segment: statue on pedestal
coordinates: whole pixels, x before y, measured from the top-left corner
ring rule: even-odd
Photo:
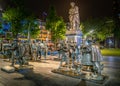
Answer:
[[[74,2],[72,2],[70,3],[71,7],[69,10],[69,17],[70,25],[70,29],[73,29],[71,30],[75,29],[79,29],[80,22],[79,15],[79,10],[78,6],[76,6]]]
[[[69,41],[74,41],[77,46],[79,46],[82,42],[82,33],[80,29],[80,24],[79,11],[79,7],[74,4],[76,3],[72,2],[70,4],[71,8],[69,10],[69,30],[66,31],[66,40]]]
[[[104,81],[105,76],[101,74],[101,72],[103,69],[102,58],[103,58],[100,52],[100,50],[97,45],[93,43],[92,37],[91,39],[87,39],[83,40],[82,33],[79,26],[80,26],[79,14],[79,10],[78,6],[76,6],[74,2],[72,2],[70,3],[71,7],[69,10],[69,16],[70,26],[69,30],[66,31],[66,39],[65,43],[63,42],[59,44],[58,48],[59,52],[61,49],[61,55],[62,53],[60,64],[58,69],[57,70],[53,70],[53,72],[69,76],[75,76],[77,78],[86,79],[84,80],[99,81]],[[63,63],[64,62],[67,64],[63,65]],[[67,70],[68,69],[70,70]]]

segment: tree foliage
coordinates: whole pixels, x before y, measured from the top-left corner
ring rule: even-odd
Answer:
[[[3,14],[3,18],[6,22],[7,21],[11,23],[11,30],[10,30],[15,38],[16,36],[17,38],[18,33],[22,33],[25,34],[23,33],[26,29],[27,31],[29,27],[30,29],[31,38],[32,37],[36,37],[38,34],[39,33],[38,24],[35,24],[35,18],[36,20],[35,16],[32,15],[34,14],[29,13],[29,11],[25,9],[24,2],[24,0],[18,1],[20,0],[10,0],[13,2],[14,6],[15,7],[9,7],[8,10],[7,8]],[[24,25],[23,22],[24,20],[28,22],[24,22]]]
[[[18,33],[20,33],[22,30],[21,20],[25,19],[24,18],[24,14],[21,10],[20,8],[8,8],[3,14],[3,19],[8,22],[11,22],[11,31],[14,37],[16,37]]]
[[[35,17],[34,16],[30,16],[26,18],[23,22],[24,23],[23,26],[24,29],[22,33],[27,36],[28,34],[28,30],[30,33],[30,37],[32,38],[36,38],[40,33],[39,24]]]
[[[2,22],[0,22],[0,29],[2,29]]]
[[[99,41],[101,41],[105,39],[113,34],[114,26],[114,20],[113,22],[112,18],[104,18],[102,19],[98,18],[96,19],[89,19],[81,23],[81,27],[84,34],[85,35],[90,35],[95,38],[99,39]],[[94,32],[91,32],[92,31]]]
[[[46,22],[46,29],[50,31],[51,32],[52,40],[55,42],[61,39],[64,39],[65,38],[66,26],[63,19],[60,17],[56,15],[56,12],[54,7],[52,5],[51,8],[50,8],[48,16]]]

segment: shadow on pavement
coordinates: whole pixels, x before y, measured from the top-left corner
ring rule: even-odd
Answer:
[[[79,84],[75,86],[87,86],[87,85],[85,80],[81,80]]]
[[[25,80],[23,79],[32,80],[36,85],[37,86],[63,86],[58,84],[54,81],[52,81],[50,77],[46,77],[40,74],[34,73],[33,70],[21,70],[17,72],[19,72],[19,73],[24,75],[24,77],[20,78],[13,78],[16,80]]]

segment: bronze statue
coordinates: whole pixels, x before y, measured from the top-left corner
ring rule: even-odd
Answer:
[[[70,3],[71,7],[69,10],[69,16],[70,26],[71,28],[69,29],[79,29],[80,22],[79,15],[79,10],[78,6],[76,6],[74,2],[72,2]]]

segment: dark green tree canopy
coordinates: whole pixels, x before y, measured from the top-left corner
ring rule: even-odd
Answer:
[[[33,15],[28,17],[24,20],[25,22],[23,26],[24,29],[22,33],[27,36],[28,34],[28,30],[29,30],[31,38],[36,38],[40,33],[39,23],[35,17],[35,15],[34,17]]]
[[[11,30],[14,36],[18,36],[16,35],[21,32],[22,29],[21,20],[23,20],[25,16],[24,15],[24,14],[21,10],[20,8],[8,8],[3,14],[3,19],[6,21],[11,22],[12,26],[11,25]]]
[[[114,26],[115,26],[114,22],[112,18],[97,18],[95,19],[89,19],[81,23],[81,27],[84,34],[85,35],[92,35],[90,36],[100,39],[98,40],[103,40],[112,35],[113,34]]]
[[[36,19],[36,17],[28,11],[25,7],[24,2],[26,0],[20,0],[22,1],[16,0],[11,0],[11,1],[14,5],[14,7],[10,7],[10,6],[7,8],[3,14],[3,18],[6,22],[7,21],[11,23],[11,31],[14,37],[17,37],[18,33],[23,33],[24,30],[28,30],[28,28],[35,28],[31,30],[32,37],[33,36],[38,35],[38,31],[39,33],[38,28],[38,24],[34,24],[34,22]],[[21,24],[22,20],[23,21],[25,20],[30,23],[26,23],[25,25]],[[30,27],[29,25],[30,24]]]
[[[48,16],[46,20],[46,29],[50,31],[52,35],[52,40],[55,42],[61,39],[64,39],[66,30],[66,24],[64,22],[63,18],[58,16],[57,15],[54,7],[52,5],[51,8],[50,8]]]

